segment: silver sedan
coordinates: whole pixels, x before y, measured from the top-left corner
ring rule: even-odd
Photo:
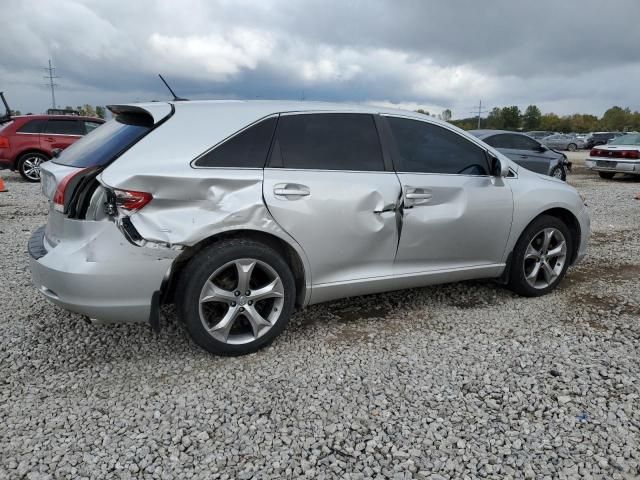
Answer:
[[[562,181],[526,170],[475,137],[447,123],[412,112],[361,106],[304,102],[237,101],[181,102],[109,106],[115,119],[99,127],[43,167],[42,189],[50,204],[48,223],[33,233],[28,246],[34,285],[49,301],[99,322],[147,322],[159,329],[160,305],[173,302],[194,341],[212,353],[234,355],[250,353],[268,344],[284,330],[295,308],[345,297],[472,279],[495,279],[522,296],[540,296],[555,289],[570,266],[585,256],[590,227],[589,215],[577,191]]]
[[[559,134],[556,134],[545,137],[539,141],[549,148],[560,150],[574,151],[578,149],[582,149],[586,148],[586,144],[585,140],[579,137],[575,136]]]

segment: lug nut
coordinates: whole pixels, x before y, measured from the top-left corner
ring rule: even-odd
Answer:
[[[240,312],[244,312],[245,308],[244,310],[244,307],[240,307],[239,310]]]
[[[249,291],[248,289],[245,293],[246,296],[249,296],[251,293],[250,289]]]
[[[235,296],[239,296],[240,295],[240,291],[235,291],[234,294]]]
[[[253,301],[249,300],[248,303],[248,305],[251,305],[249,306],[253,305]]]
[[[236,302],[234,300],[232,303],[231,301],[231,306],[234,307],[236,306]]]

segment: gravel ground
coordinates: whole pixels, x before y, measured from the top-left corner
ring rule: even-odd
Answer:
[[[17,175],[2,171],[10,192],[0,194],[0,366],[0,478],[376,478],[625,478],[639,478],[640,465],[640,201],[632,200],[640,181],[629,179],[606,181],[577,167],[569,179],[587,198],[593,217],[593,236],[588,259],[572,270],[557,292],[538,299],[522,299],[489,282],[469,282],[346,300],[312,307],[296,314],[289,329],[268,349],[243,358],[217,358],[195,347],[169,309],[159,335],[144,325],[91,327],[78,316],[49,304],[31,287],[25,246],[31,231],[45,221],[45,205],[38,186],[24,183]]]

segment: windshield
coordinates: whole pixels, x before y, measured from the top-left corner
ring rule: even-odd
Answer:
[[[609,142],[610,145],[640,145],[640,134],[627,134],[616,138]]]
[[[151,130],[152,126],[139,122],[123,119],[119,117],[107,122],[98,127],[63,151],[58,158],[53,159],[54,163],[81,168],[106,165],[119,156]]]

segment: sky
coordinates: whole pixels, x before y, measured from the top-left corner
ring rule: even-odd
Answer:
[[[470,117],[481,99],[484,108],[509,105],[537,104],[544,112],[601,114],[614,104],[640,111],[640,1],[636,0],[527,0],[295,0],[108,0],[0,0],[4,12],[0,38],[0,85],[13,109],[37,113],[51,107],[51,95],[43,75],[49,58],[56,68],[56,98],[58,106],[94,105],[168,99],[169,94],[156,75],[162,73],[179,96],[195,99],[300,99],[374,104],[412,109],[422,108],[436,114],[451,108],[454,118]]]

